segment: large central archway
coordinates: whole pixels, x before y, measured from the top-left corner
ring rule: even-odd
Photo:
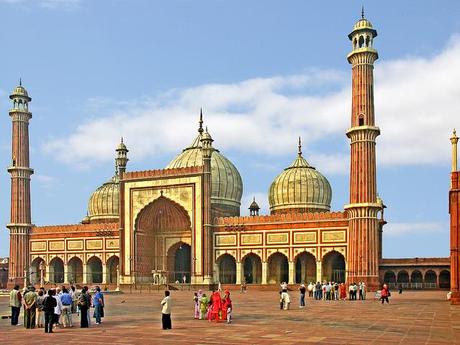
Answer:
[[[190,282],[190,275],[191,269],[190,260],[191,256],[190,251],[190,246],[177,244],[174,253],[168,252],[165,246],[166,238],[170,238],[175,236],[179,239],[186,237],[191,237],[191,222],[188,213],[182,206],[168,198],[161,196],[145,207],[140,211],[136,220],[135,233],[135,246],[134,275],[137,282],[149,282],[153,280],[152,271],[168,271],[172,273],[168,275],[170,281],[182,280],[182,276],[178,280],[174,272],[183,271],[186,276],[188,282]],[[177,267],[169,265],[172,257],[174,257],[175,262],[189,263],[185,266]],[[178,248],[182,248],[180,252],[175,253]],[[184,257],[188,257],[188,261],[184,261]],[[175,258],[176,254],[182,257]]]
[[[340,283],[345,282],[346,277],[345,276],[345,260],[344,256],[340,253],[334,250],[328,253],[324,256],[322,260],[323,266],[323,279]]]
[[[303,252],[296,257],[295,266],[296,271],[295,272],[295,283],[307,283],[316,281],[316,262],[315,258],[312,254],[307,252]]]

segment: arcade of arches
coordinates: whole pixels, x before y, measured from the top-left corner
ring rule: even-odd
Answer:
[[[251,253],[242,258],[241,262],[236,262],[235,258],[229,254],[224,254],[217,258],[216,263],[217,276],[220,283],[227,284],[234,284],[243,281],[249,284],[278,284],[282,282],[297,283],[305,283],[321,280],[345,282],[345,259],[342,254],[332,251],[325,255],[321,264],[321,269],[317,270],[317,263],[315,258],[311,253],[305,252],[298,254],[294,261],[290,262],[285,254],[280,252],[276,252],[269,256],[267,262],[262,262],[261,258],[255,253]],[[318,278],[318,271],[321,278]],[[241,280],[236,279],[240,276]]]
[[[408,269],[404,268],[399,270],[384,270],[383,281],[393,288],[400,286],[404,288],[418,289],[427,288],[443,288],[447,289],[450,288],[450,271],[446,269]]]
[[[75,256],[70,258],[66,263],[59,257],[55,257],[47,264],[43,258],[37,257],[32,261],[30,269],[30,282],[33,284],[47,283],[56,284],[116,284],[117,282],[119,260],[118,256],[113,255],[104,263],[98,256],[93,256],[87,260],[84,265],[81,259]]]

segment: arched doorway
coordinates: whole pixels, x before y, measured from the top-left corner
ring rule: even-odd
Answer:
[[[83,264],[80,258],[76,257],[73,257],[68,263],[68,274],[67,281],[70,283],[82,283],[83,281]]]
[[[423,277],[421,272],[417,270],[414,270],[411,274],[411,284],[412,288],[421,288],[422,286],[423,281]]]
[[[267,280],[269,284],[279,283],[284,282],[288,282],[289,278],[289,274],[288,261],[287,257],[283,254],[279,252],[276,252],[269,257],[268,262],[268,278]]]
[[[392,271],[386,271],[384,277],[384,283],[390,284],[390,286],[396,284],[396,276],[394,272]]]
[[[225,255],[220,256],[217,261],[219,272],[218,277],[219,275],[219,282],[225,284],[235,284],[236,282],[236,262],[234,257],[228,254],[223,254]]]
[[[247,284],[260,284],[262,280],[262,265],[260,257],[253,253],[250,253],[243,258],[243,263],[244,279]]]
[[[102,263],[101,261],[98,257],[94,256],[88,260],[87,265],[87,282],[90,284],[95,283],[93,284],[98,284],[102,283],[103,272],[102,271]]]
[[[439,277],[439,287],[442,288],[450,288],[450,272],[446,270],[444,270],[440,272]]]
[[[63,283],[64,281],[64,266],[63,261],[58,257],[54,257],[51,261],[49,265],[49,281],[53,283]]]
[[[45,262],[42,258],[38,257],[32,261],[30,268],[30,281],[32,285],[39,284],[41,283],[41,278],[40,265],[42,266],[43,270],[43,276],[45,273],[45,269],[44,271],[45,266]]]
[[[312,254],[307,252],[303,252],[297,256],[295,264],[295,270],[296,268],[295,277],[295,282],[299,284],[300,283],[307,283],[316,281],[316,259]]]
[[[432,270],[430,270],[425,273],[425,277],[424,281],[427,287],[434,288],[436,287],[437,283],[437,274]]]
[[[397,281],[398,285],[401,284],[403,285],[401,286],[407,287],[407,285],[409,282],[409,276],[407,272],[408,271],[401,270],[403,271],[399,271],[397,275]]]
[[[345,260],[344,256],[340,253],[336,251],[331,251],[324,256],[322,260],[322,269],[323,279],[327,281],[336,282],[340,283],[345,282]]]
[[[183,270],[186,275],[187,281],[190,282],[190,246],[181,247],[178,244],[172,253],[165,245],[167,237],[170,241],[172,235],[178,239],[191,238],[191,223],[190,218],[186,210],[179,204],[162,195],[156,199],[141,210],[137,216],[135,228],[134,252],[135,252],[134,270],[133,274],[137,282],[149,282],[153,281],[152,271],[159,271],[164,272],[169,270],[168,279],[173,282],[177,280],[182,281],[182,276],[179,277],[180,273],[175,273],[176,270]],[[180,268],[174,266],[176,250],[183,247],[184,251],[176,254],[184,256],[188,256],[188,266]]]
[[[112,256],[107,260],[106,267],[106,282],[109,284],[116,284],[117,282],[117,270],[119,263],[119,258],[116,256]]]
[[[185,275],[185,282],[190,284],[191,280],[191,246],[183,242],[179,242],[171,247],[168,252],[168,265],[169,279],[171,282],[175,282],[184,283],[183,278]]]

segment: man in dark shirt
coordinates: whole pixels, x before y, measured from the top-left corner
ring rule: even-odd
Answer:
[[[300,295],[300,308],[304,308],[305,306],[305,298],[306,288],[304,284],[301,284],[300,289],[299,287]]]
[[[55,308],[57,304],[56,300],[53,296],[55,295],[55,290],[50,289],[48,292],[48,296],[45,298],[44,303],[44,307],[43,309],[45,313],[45,333],[53,333],[52,327],[53,329],[54,308]]]

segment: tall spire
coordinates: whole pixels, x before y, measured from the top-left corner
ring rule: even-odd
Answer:
[[[301,138],[299,135],[298,142],[298,156],[301,157],[302,155],[302,147]]]
[[[362,4],[362,8],[361,15],[362,19],[364,19],[364,7]]]
[[[22,78],[20,78],[19,83],[20,86],[22,86]]]
[[[199,127],[198,131],[201,136],[203,132],[203,119],[202,108],[200,108],[200,112]]]
[[[459,138],[457,137],[455,127],[453,130],[452,138],[451,136],[450,140],[452,144],[452,172],[456,172],[457,170],[457,145]]]

